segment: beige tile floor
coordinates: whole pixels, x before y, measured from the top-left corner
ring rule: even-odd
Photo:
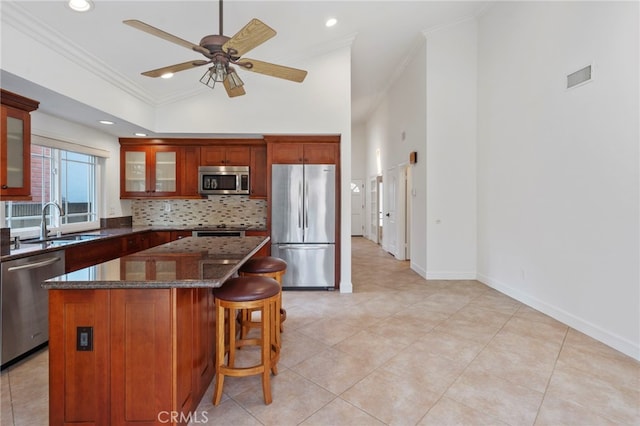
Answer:
[[[254,377],[225,379],[223,400],[218,407],[211,406],[211,387],[192,416],[192,424],[239,425],[612,425],[640,425],[640,363],[476,281],[426,281],[410,270],[407,262],[398,262],[366,239],[353,238],[353,295],[334,292],[285,292],[283,302],[287,310],[279,375],[272,378],[273,404],[264,406],[259,380]],[[47,425],[47,370],[48,354],[45,350],[2,373],[2,425]],[[246,362],[254,355],[250,350],[242,350]]]

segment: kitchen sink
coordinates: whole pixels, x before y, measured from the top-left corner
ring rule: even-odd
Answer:
[[[80,234],[76,235],[69,235],[54,237],[44,240],[40,239],[30,240],[25,240],[21,242],[24,244],[44,244],[46,243],[52,245],[63,245],[76,242],[91,240],[102,237],[100,235],[90,234]]]

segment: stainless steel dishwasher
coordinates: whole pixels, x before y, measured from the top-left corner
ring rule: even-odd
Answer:
[[[41,287],[42,282],[47,279],[64,274],[65,264],[64,249],[8,261],[1,263],[0,288],[1,300],[0,312],[1,348],[0,362],[2,366],[48,341],[48,291]]]

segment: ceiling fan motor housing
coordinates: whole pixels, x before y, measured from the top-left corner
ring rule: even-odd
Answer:
[[[207,49],[212,53],[223,52],[222,46],[231,38],[223,35],[207,35],[201,39],[199,45]]]

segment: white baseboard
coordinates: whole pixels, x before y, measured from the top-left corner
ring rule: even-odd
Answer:
[[[346,282],[342,281],[340,284],[340,290],[339,288],[340,293],[352,293],[353,291],[353,287],[352,282]]]
[[[410,261],[410,269],[412,270],[422,277],[426,279],[426,270],[425,270],[421,267],[417,265],[412,261]]]
[[[475,271],[428,271],[426,274],[426,279],[437,280],[475,280],[477,275]]]
[[[635,359],[640,361],[640,345],[627,339],[610,332],[582,318],[580,318],[564,310],[522,292],[504,283],[482,274],[477,274],[477,280],[527,305],[603,343]]]

